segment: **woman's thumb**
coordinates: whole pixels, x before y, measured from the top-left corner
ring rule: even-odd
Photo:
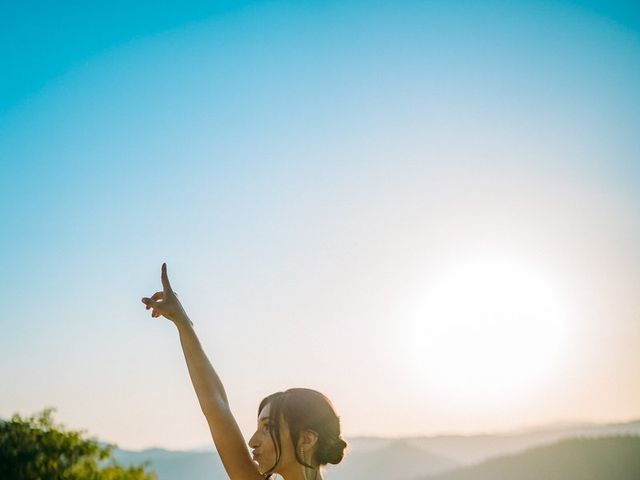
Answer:
[[[143,303],[149,307],[154,308],[158,308],[158,306],[160,302],[158,302],[146,297],[143,297],[141,301]]]

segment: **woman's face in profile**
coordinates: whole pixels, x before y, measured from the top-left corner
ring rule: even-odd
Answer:
[[[274,466],[276,459],[276,448],[271,436],[270,431],[272,427],[269,416],[270,412],[270,404],[267,404],[260,413],[257,420],[257,429],[249,441],[249,445],[252,451],[252,458],[258,464],[258,468],[261,473],[267,472]],[[288,426],[283,420],[280,427],[281,457],[276,469],[276,472],[280,470],[282,466],[288,464],[294,457]]]

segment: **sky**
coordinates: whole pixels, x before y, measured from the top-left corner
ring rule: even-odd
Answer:
[[[209,444],[209,434],[190,384],[174,325],[165,319],[151,319],[139,299],[160,289],[160,266],[166,260],[172,282],[226,388],[234,413],[247,439],[254,430],[259,400],[273,392],[296,386],[316,388],[331,398],[340,416],[344,435],[396,436],[492,432],[563,421],[617,422],[640,418],[640,135],[640,9],[631,2],[523,1],[134,2],[109,2],[91,4],[23,2],[0,6],[0,360],[0,417],[31,414],[52,405],[60,422],[126,448],[192,448]]]

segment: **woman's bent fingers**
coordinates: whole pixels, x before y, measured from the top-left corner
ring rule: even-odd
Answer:
[[[147,307],[148,308],[157,308],[159,303],[160,302],[158,302],[146,297],[143,297],[142,299],[142,303],[144,303]]]
[[[163,300],[164,296],[164,292],[155,292],[152,296],[148,298],[146,297],[143,298],[142,301],[146,306],[145,308],[148,310],[152,308],[153,308],[153,303],[150,303],[149,300],[153,301],[162,300]]]
[[[152,309],[151,317],[156,318],[158,317],[162,314],[159,309],[159,302],[154,302],[154,301],[147,298],[143,298],[142,301],[147,304],[146,305],[146,309]]]

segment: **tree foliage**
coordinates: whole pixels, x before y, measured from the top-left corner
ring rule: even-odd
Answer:
[[[102,445],[93,439],[85,438],[83,431],[68,431],[61,425],[56,425],[53,420],[53,409],[47,409],[30,417],[23,418],[16,414],[8,421],[0,421],[0,479],[29,480],[155,480],[155,474],[147,471],[147,465],[125,466],[119,464],[111,457],[115,445]]]

